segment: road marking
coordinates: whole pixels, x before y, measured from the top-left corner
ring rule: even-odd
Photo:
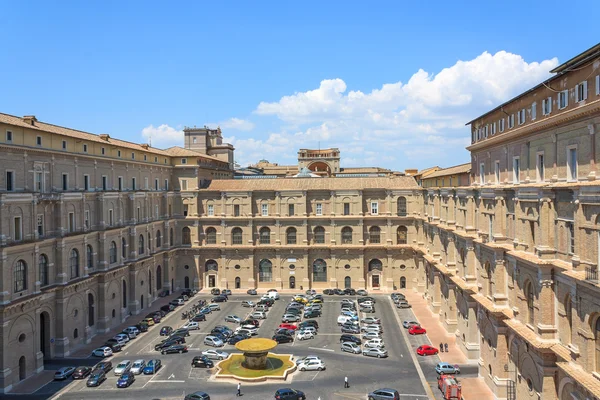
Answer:
[[[183,380],[157,380],[153,381],[149,381],[148,383],[152,382],[153,383],[184,383],[187,381]]]
[[[335,352],[335,350],[333,349],[320,348],[312,347],[308,347],[309,349],[318,350],[326,351],[331,352]]]
[[[174,373],[173,375],[172,373],[168,378],[169,380],[175,377]]]

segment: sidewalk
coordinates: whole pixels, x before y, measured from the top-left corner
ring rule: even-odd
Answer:
[[[460,351],[456,345],[456,337],[452,334],[448,334],[442,324],[438,315],[434,315],[427,305],[427,301],[424,299],[422,294],[406,290],[408,291],[402,292],[411,306],[414,314],[422,326],[426,328],[428,337],[432,345],[437,348],[440,343],[448,343],[448,352],[438,353],[440,360],[446,362],[453,364],[472,364],[476,362],[475,360],[468,360],[466,356]],[[492,392],[481,377],[470,377],[468,378],[459,378],[462,388],[462,396],[464,400],[493,400],[494,397]]]

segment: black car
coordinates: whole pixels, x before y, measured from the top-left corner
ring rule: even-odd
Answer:
[[[134,327],[135,327],[141,332],[147,332],[148,330],[148,324],[144,323],[138,323],[140,324],[135,324]]]
[[[187,295],[185,296],[191,297],[195,294],[194,293],[192,289],[185,289],[182,291],[182,295]]]
[[[166,348],[161,349],[161,353],[164,354],[182,353],[186,353],[188,350],[187,345],[177,344],[176,345],[172,345]]]
[[[362,343],[361,339],[353,335],[347,334],[342,334],[340,338],[340,343],[346,342],[350,342],[355,343],[359,345],[363,344]]]
[[[216,288],[214,288],[211,290],[211,294],[214,295],[220,295],[220,289]]]
[[[332,295],[333,293],[334,292],[330,289],[325,289],[324,291],[323,289],[323,294],[326,295]]]
[[[154,349],[157,351],[161,351],[166,348],[170,347],[170,346],[178,344],[177,342],[173,340],[174,341],[169,340],[165,340],[155,345]]]
[[[297,316],[302,314],[302,310],[301,310],[297,308],[290,308],[286,310],[286,313],[292,314]]]
[[[119,377],[117,381],[117,387],[120,388],[126,388],[130,386],[135,380],[135,378],[134,374],[130,372],[126,372]]]
[[[348,288],[344,290],[344,294],[347,295],[356,295],[356,290],[351,288]]]
[[[205,392],[199,391],[192,393],[185,396],[184,400],[210,400],[210,396]]]
[[[238,334],[233,336],[228,339],[227,343],[231,345],[235,345],[238,342],[242,340],[249,338],[245,335]]]
[[[213,328],[213,331],[218,331],[224,334],[228,337],[230,337],[232,334],[233,336],[233,331],[228,327],[220,325],[218,325]]]
[[[113,352],[113,353],[122,351],[123,346],[119,344],[116,340],[112,339],[109,339],[105,344],[105,346],[110,347]]]
[[[212,330],[214,331],[211,331],[210,335],[214,336],[218,338],[224,342],[224,343],[227,342],[228,337],[227,336],[227,335],[222,332]]]
[[[185,328],[181,328],[176,330],[172,333],[172,335],[185,336],[190,336],[189,331],[189,330]]]
[[[174,310],[175,307],[170,304],[167,304],[160,307],[160,310],[164,311],[168,313]]]
[[[154,312],[149,314],[144,318],[151,318],[153,319],[155,323],[160,323],[161,319],[162,321],[162,316],[160,313]]]
[[[76,368],[72,375],[73,380],[74,379],[83,379],[89,375],[92,371],[91,367],[81,366],[77,368]]]
[[[333,292],[334,290],[334,294],[339,295],[344,295],[344,291],[341,289],[334,289]]]
[[[171,305],[176,308],[177,307],[180,305],[178,301],[177,300],[173,300],[171,301],[167,304]]]
[[[249,289],[248,291],[247,289],[247,294],[250,295],[257,295],[257,291],[254,289]]]
[[[366,301],[370,301],[375,304],[376,302],[376,301],[373,297],[367,296],[359,298],[358,297],[357,301],[359,304]]]
[[[201,313],[194,316],[191,321],[197,322],[206,321],[206,315]]]
[[[311,326],[318,330],[319,328],[318,322],[314,320],[309,320],[301,322],[298,326],[298,328],[301,329],[307,326]]]
[[[282,328],[279,328],[275,330],[275,335],[281,335],[294,336],[295,332],[294,330]]]
[[[218,295],[220,296],[216,296],[211,299],[211,302],[216,303],[222,302],[226,302],[227,301],[227,297],[222,295]]]
[[[274,303],[274,300],[272,299],[262,299],[256,303],[259,304],[265,304],[269,306],[270,307],[272,307]]]
[[[191,363],[192,367],[205,368],[212,368],[214,365],[213,361],[209,359],[205,356],[195,356],[192,361]]]
[[[169,326],[165,326],[161,328],[160,332],[160,336],[168,336],[172,334],[173,330],[173,328]]]
[[[106,375],[104,371],[100,370],[94,370],[89,377],[86,383],[86,386],[91,387],[96,387],[106,380]]]
[[[186,338],[180,335],[173,334],[170,336],[165,340],[164,341],[168,340],[177,342],[177,344],[181,344],[186,343]]]
[[[276,341],[278,344],[285,343],[289,343],[294,341],[293,336],[290,336],[281,334],[277,334],[272,337],[272,340]]]
[[[101,371],[105,373],[109,372],[112,368],[112,363],[109,361],[102,361],[94,366],[92,373],[92,374],[98,371]]]
[[[321,312],[317,310],[312,310],[310,311],[309,311],[304,314],[304,318],[314,318],[319,317],[321,316]]]
[[[306,398],[305,394],[301,391],[289,388],[281,388],[283,389],[278,389],[275,393],[275,399],[278,400],[306,400]]]

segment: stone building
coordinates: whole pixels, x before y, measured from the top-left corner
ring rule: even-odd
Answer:
[[[470,186],[471,169],[471,162],[459,165],[442,169],[438,169],[421,177],[421,186],[425,188],[436,187],[453,187]]]

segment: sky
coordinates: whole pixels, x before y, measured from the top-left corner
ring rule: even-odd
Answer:
[[[375,166],[402,171],[408,168],[445,167],[468,162],[469,127],[464,124],[550,76],[552,68],[598,43],[598,26],[580,14],[600,15],[600,2],[594,0],[562,2],[547,0],[489,2],[475,1],[308,1],[298,2],[266,1],[178,2],[132,1],[1,1],[3,50],[0,54],[0,112],[19,116],[32,115],[45,122],[140,143],[151,141],[154,147],[182,146],[184,126],[220,126],[225,140],[235,145],[235,161],[242,166],[264,159],[281,164],[297,164],[297,149],[339,147],[342,167]]]

